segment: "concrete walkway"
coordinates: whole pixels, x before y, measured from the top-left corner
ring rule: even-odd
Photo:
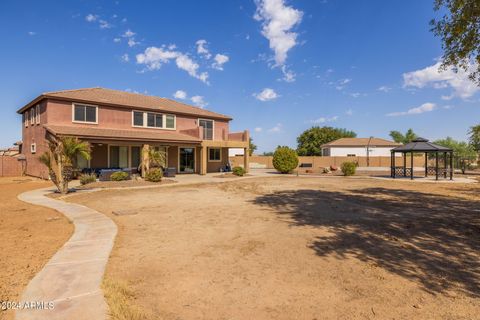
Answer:
[[[101,284],[106,264],[113,246],[117,230],[115,223],[106,216],[92,209],[80,205],[68,203],[46,197],[45,194],[51,192],[53,188],[45,188],[22,193],[17,197],[22,201],[36,205],[52,208],[62,213],[74,223],[75,229],[72,236],[47,263],[44,267],[29,283],[21,298],[21,302],[37,302],[37,308],[44,302],[44,308],[38,308],[17,310],[16,319],[22,320],[63,319],[107,319],[108,309],[101,288]],[[48,302],[53,302],[53,309],[49,308]]]

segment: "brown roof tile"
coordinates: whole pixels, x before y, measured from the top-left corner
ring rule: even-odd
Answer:
[[[110,129],[86,127],[72,126],[45,125],[45,128],[50,132],[56,135],[73,136],[84,138],[106,139],[111,140],[150,141],[182,142],[190,142],[197,143],[201,141],[198,138],[173,131],[169,131],[153,129],[147,130],[128,130]]]
[[[123,107],[129,107],[141,109],[145,109],[199,116],[216,118],[220,119],[231,120],[231,117],[189,105],[170,99],[116,90],[101,88],[90,88],[49,92],[44,93],[16,112],[21,113],[32,105],[46,98],[50,98],[90,103],[109,105],[113,105]]]
[[[322,147],[361,147],[369,145],[379,147],[396,147],[401,145],[401,144],[391,141],[385,139],[377,138],[341,138],[336,140],[335,140],[321,146]]]

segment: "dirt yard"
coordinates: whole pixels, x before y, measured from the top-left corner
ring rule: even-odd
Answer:
[[[174,186],[156,189],[103,191],[71,197],[70,201],[81,203],[108,214],[119,225],[119,235],[105,274],[109,282],[127,283],[129,288],[128,303],[139,308],[147,319],[475,319],[480,313],[480,184],[440,184],[387,181],[358,177],[329,177],[325,178],[278,177],[274,178],[253,178],[226,183],[192,186]],[[133,214],[120,216],[112,215],[113,210],[133,210]]]
[[[23,290],[28,283],[53,255],[68,239],[73,231],[73,227],[63,215],[53,210],[27,204],[18,200],[17,195],[25,191],[50,186],[49,182],[28,178],[0,178],[0,246],[1,250],[0,265],[0,301],[18,301]],[[13,319],[13,310],[0,311],[0,319]]]

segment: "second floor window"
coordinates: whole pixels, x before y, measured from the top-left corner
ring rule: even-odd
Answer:
[[[132,123],[134,127],[146,127],[150,128],[171,129],[175,129],[176,124],[176,120],[175,115],[156,113],[151,112],[133,111],[132,114],[133,119]]]
[[[200,119],[199,122],[199,126],[203,128],[203,139],[206,140],[213,140],[213,120]]]
[[[75,122],[96,123],[97,123],[97,112],[98,108],[96,106],[92,106],[79,104],[74,104],[73,121]]]

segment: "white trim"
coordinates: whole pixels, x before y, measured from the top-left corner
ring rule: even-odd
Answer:
[[[132,127],[137,128],[157,129],[175,131],[176,129],[176,121],[177,117],[175,114],[156,112],[137,110],[133,109],[131,113],[132,121],[131,123]],[[148,121],[148,113],[159,115],[162,115],[162,127],[152,127],[147,125]],[[134,122],[134,112],[138,112],[143,113],[143,126],[135,125]],[[166,117],[167,115],[175,117],[174,118],[174,127],[172,128],[167,128],[166,125]]]
[[[30,153],[33,154],[37,153],[36,152],[36,143],[34,142],[35,143],[31,143]]]
[[[220,147],[208,147],[207,149],[208,157],[207,155],[208,161],[209,162],[222,162],[222,148]],[[220,159],[218,160],[211,160],[210,155],[210,150],[212,150],[213,149],[218,149],[220,152]]]
[[[30,125],[34,125],[35,123],[35,108],[33,107],[34,108],[30,108]]]
[[[40,124],[41,120],[40,122],[41,118],[40,120],[40,104],[38,104],[35,106],[36,110],[36,121],[35,119],[36,124]]]
[[[24,124],[25,128],[28,128],[29,116],[29,111],[27,111],[29,110],[25,111],[23,115],[24,115]]]
[[[203,118],[198,118],[197,123],[198,127],[202,127],[200,125],[200,120],[211,121],[212,121],[212,138],[211,140],[209,139],[205,139],[204,134],[203,136],[203,140],[209,140],[211,141],[215,140],[215,120],[211,119]]]
[[[98,124],[98,109],[99,109],[98,105],[93,105],[81,103],[74,103],[76,102],[72,103],[72,123],[92,124]],[[79,121],[75,120],[75,107],[76,105],[81,106],[95,107],[96,109],[96,117],[95,122],[85,121]],[[86,113],[85,115],[85,120],[86,118]]]

